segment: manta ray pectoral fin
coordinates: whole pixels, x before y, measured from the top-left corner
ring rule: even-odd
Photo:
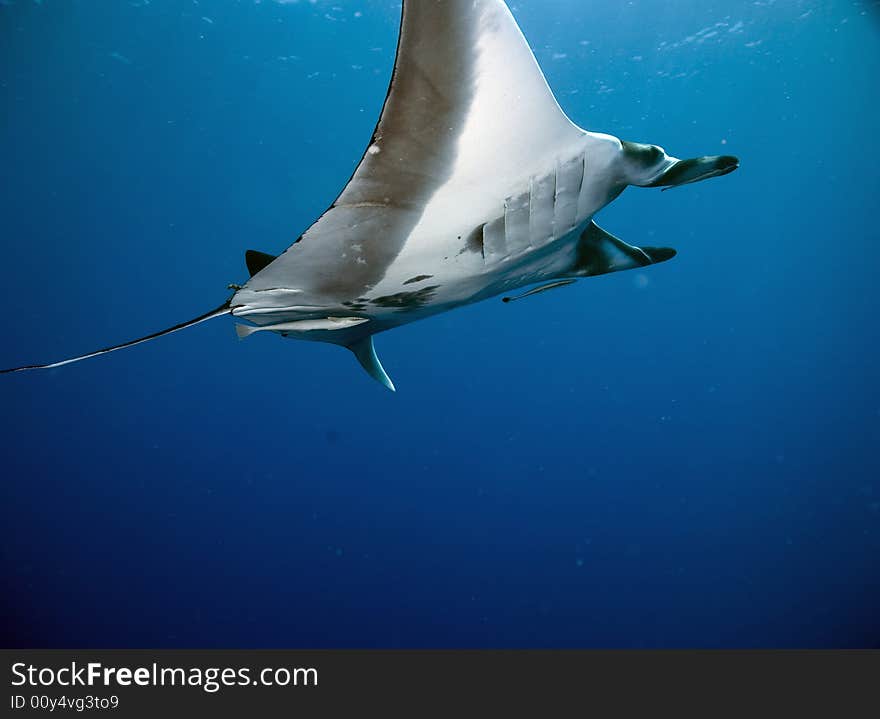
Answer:
[[[433,222],[446,226],[450,219],[444,206],[475,207],[475,226],[484,221],[480,198],[490,198],[493,207],[507,195],[504,178],[527,177],[537,168],[554,169],[553,186],[541,185],[552,196],[558,189],[573,213],[577,205],[584,166],[583,156],[569,158],[571,148],[580,148],[588,141],[585,131],[573,124],[560,107],[514,17],[503,0],[404,0],[396,61],[381,116],[358,167],[332,206],[286,251],[248,283],[249,291],[290,286],[292,277],[307,277],[311,290],[325,296],[358,296],[364,287],[376,287],[417,230],[434,235]],[[555,184],[555,167],[562,155],[570,161],[563,164],[565,180],[572,174],[568,188]],[[438,239],[446,231],[436,228]]]
[[[373,341],[372,336],[367,336],[348,346],[366,372],[374,379],[394,393],[396,390],[394,384],[384,369],[376,353]]]
[[[607,232],[591,221],[581,236],[578,246],[576,263],[568,275],[584,277],[593,276],[650,265],[668,260],[675,256],[676,251],[671,248],[637,247],[628,244]]]
[[[253,276],[263,269],[276,259],[276,256],[254,250],[246,250],[245,257],[246,265],[250,275]]]

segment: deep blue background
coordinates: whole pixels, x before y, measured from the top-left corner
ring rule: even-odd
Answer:
[[[0,377],[2,497],[2,641],[6,646],[443,647],[880,646],[880,417],[878,249],[880,10],[871,2],[646,0],[627,2],[518,2],[513,8],[566,112],[583,127],[661,145],[677,156],[737,153],[743,166],[732,176],[668,192],[632,188],[598,218],[603,226],[631,243],[678,247],[678,258],[661,266],[594,279],[508,306],[494,300],[382,335],[376,345],[399,390],[395,396],[367,378],[343,349],[261,336],[239,344],[227,318],[143,346],[51,372]],[[400,7],[388,0],[273,2],[0,2],[0,301],[5,311],[0,366],[58,359],[174,324],[223,302],[227,283],[244,280],[243,250],[281,251],[331,202],[362,154],[384,98],[396,43]]]

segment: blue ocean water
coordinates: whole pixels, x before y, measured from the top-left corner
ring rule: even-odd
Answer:
[[[631,188],[596,219],[628,243],[674,246],[680,255],[663,265],[593,279],[509,305],[492,300],[380,335],[376,346],[399,391],[393,395],[370,380],[340,348],[262,336],[238,343],[226,318],[142,346],[57,370],[0,377],[3,646],[113,647],[880,647],[880,395],[878,309],[880,150],[880,7],[866,0],[635,0],[626,3],[547,0],[512,7],[565,111],[582,127],[664,147],[677,157],[735,153],[743,164],[733,175],[667,192]],[[226,284],[245,280],[244,249],[281,252],[326,208],[350,175],[370,137],[391,75],[401,3],[388,0],[285,2],[0,0],[0,243],[5,271],[0,296],[5,312],[0,367],[54,360],[145,334],[207,311],[227,298]]]

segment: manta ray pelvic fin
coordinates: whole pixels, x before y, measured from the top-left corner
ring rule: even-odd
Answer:
[[[366,372],[374,379],[393,392],[396,391],[394,384],[384,369],[376,353],[373,341],[372,336],[367,336],[348,346]]]

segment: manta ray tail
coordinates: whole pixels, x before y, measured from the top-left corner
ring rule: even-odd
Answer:
[[[136,345],[195,325],[213,318],[227,314],[231,311],[229,300],[219,307],[211,311],[193,319],[143,337],[120,344],[101,349],[82,355],[46,364],[30,365],[0,370],[0,374],[40,369],[50,369],[73,363],[100,355]]]
[[[366,372],[377,381],[393,392],[396,391],[394,384],[384,369],[376,353],[373,341],[372,336],[366,336],[348,347],[354,354]]]

